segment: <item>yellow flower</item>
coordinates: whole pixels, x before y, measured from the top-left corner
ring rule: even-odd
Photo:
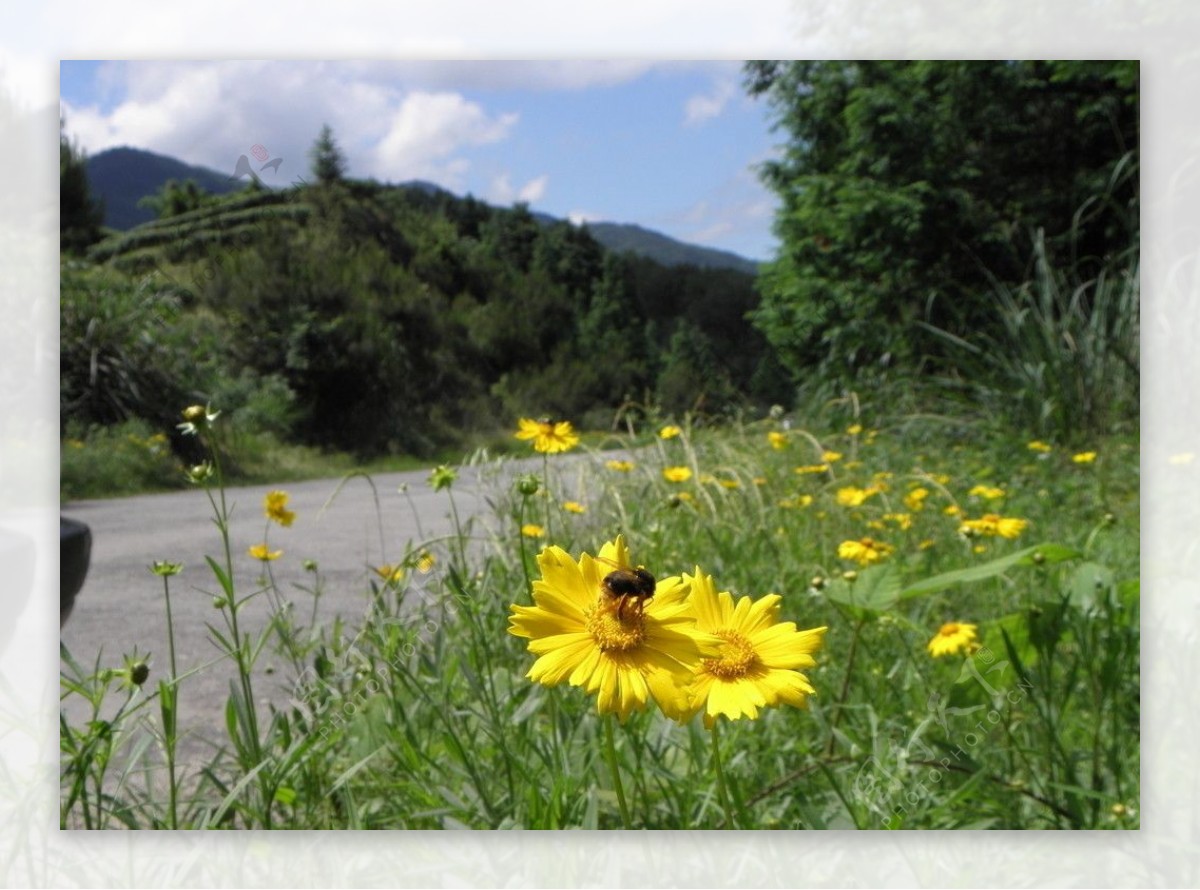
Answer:
[[[767,433],[768,442],[774,450],[782,450],[787,447],[788,441],[786,434],[776,431],[771,431]]]
[[[286,509],[289,498],[288,494],[283,491],[275,490],[267,493],[264,499],[264,511],[267,518],[276,522],[285,527],[289,527],[295,519],[295,513]]]
[[[840,488],[837,492],[836,497],[838,504],[845,506],[859,506],[879,491],[875,487],[863,488],[852,486]]]
[[[841,460],[844,454],[834,451],[824,451],[822,455],[822,461],[825,463],[832,463]]]
[[[847,428],[846,433],[852,436],[857,436],[862,432],[863,428],[861,424],[856,423]]]
[[[1052,450],[1052,446],[1039,440],[1035,440],[1027,443],[1027,448],[1030,450],[1041,453],[1048,453]]]
[[[634,710],[644,710],[652,699],[669,714],[677,717],[686,702],[687,688],[702,657],[715,655],[720,639],[699,633],[685,597],[688,589],[679,575],[656,581],[653,594],[640,609],[622,608],[627,600],[610,594],[602,584],[615,564],[626,571],[634,567],[621,536],[601,548],[597,559],[584,552],[577,561],[559,546],[546,547],[537,558],[542,577],[533,582],[534,606],[512,605],[508,633],[531,640],[527,649],[538,657],[526,677],[549,687],[565,682],[596,695],[599,713],[616,713],[623,722]]]
[[[741,484],[739,480],[731,478],[719,478],[717,481],[719,485],[727,489],[734,489],[739,488]]]
[[[1002,517],[997,514],[985,514],[982,518],[973,520],[969,519],[963,521],[959,529],[960,533],[967,534],[976,534],[986,536],[998,536],[1008,539],[1016,539],[1028,525],[1028,520],[1012,517]]]
[[[545,531],[542,526],[534,524],[526,524],[521,527],[521,534],[526,537],[535,538],[539,538],[545,536]]]
[[[962,509],[956,505],[952,504],[943,508],[943,513],[948,516],[958,516],[962,514]]]
[[[674,438],[680,435],[682,431],[681,428],[676,425],[665,425],[659,432],[659,437],[664,440]]]
[[[436,559],[435,555],[426,551],[422,551],[417,560],[416,567],[422,574],[428,574],[434,567],[436,563]]]
[[[394,566],[390,564],[385,564],[374,568],[374,570],[386,583],[396,583],[403,579],[404,574],[404,570],[403,566]]]
[[[619,472],[628,472],[634,469],[635,465],[632,461],[624,460],[611,459],[606,462],[606,468]]]
[[[586,512],[586,507],[580,503],[575,501],[565,501],[562,505],[566,511],[576,514],[582,514]]]
[[[692,470],[685,466],[668,467],[663,469],[662,474],[667,481],[674,482],[682,482],[686,481],[692,477]]]
[[[963,651],[970,653],[979,648],[976,633],[976,625],[963,623],[951,622],[943,624],[939,631],[927,644],[927,648],[931,656],[936,657],[953,654]]]
[[[779,507],[792,508],[806,507],[812,504],[814,499],[812,495],[806,494],[803,494],[783,499],[779,501]]]
[[[813,655],[821,646],[826,626],[799,632],[794,622],[779,622],[779,605],[782,599],[778,594],[769,594],[756,601],[745,595],[736,602],[728,591],[717,592],[712,578],[696,567],[694,576],[683,575],[683,583],[691,588],[687,601],[695,617],[697,630],[718,637],[721,642],[717,656],[703,659],[696,672],[690,692],[690,706],[681,716],[684,720],[703,710],[705,725],[711,728],[718,716],[723,715],[731,720],[742,718],[757,719],[760,708],[781,705],[805,707],[807,696],[816,692],[800,669],[815,667]]]
[[[579,438],[569,421],[553,422],[547,419],[537,420],[522,417],[519,421],[519,429],[515,435],[517,439],[532,440],[535,451],[542,453],[557,453],[569,451],[578,444]]]
[[[282,550],[269,551],[265,543],[253,545],[248,548],[249,555],[264,562],[272,561],[279,558],[282,554]]]
[[[802,475],[819,473],[827,471],[829,468],[827,463],[822,463],[820,464],[808,465],[795,468],[794,472]]]
[[[883,515],[883,520],[895,523],[897,527],[903,530],[907,530],[911,528],[913,519],[909,513],[888,513]]]
[[[894,547],[884,542],[876,541],[871,538],[864,538],[857,540],[848,540],[839,545],[838,552],[839,557],[857,562],[865,567],[879,561],[894,552]]]
[[[1003,489],[982,484],[978,484],[969,490],[968,495],[982,498],[986,500],[992,500],[1004,497],[1006,493]]]
[[[1095,451],[1088,451],[1079,453],[1073,455],[1072,460],[1075,463],[1080,464],[1091,463],[1095,461],[1097,454]]]
[[[922,510],[924,506],[924,500],[928,497],[929,493],[928,489],[921,487],[917,487],[908,492],[904,498],[905,505],[910,511],[915,512]]]

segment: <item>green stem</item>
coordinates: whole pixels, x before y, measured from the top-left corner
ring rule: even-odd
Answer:
[[[836,742],[835,730],[840,719],[845,702],[848,696],[850,683],[859,639],[861,631],[867,620],[867,616],[863,615],[856,624],[853,631],[851,643],[846,661],[846,670],[838,700],[835,705],[835,709],[831,718],[830,729],[830,736],[826,752],[827,756],[832,756]]]
[[[173,683],[178,676],[176,662],[176,652],[169,587],[169,578],[165,574],[163,577],[169,648],[171,675]]]
[[[725,823],[726,827],[739,828],[736,816],[736,812],[732,804],[727,783],[725,777],[720,752],[718,719],[714,719],[711,729],[713,763],[719,792],[726,817]]]
[[[178,784],[175,759],[176,749],[176,721],[178,697],[178,678],[175,642],[169,588],[169,576],[163,575],[167,622],[171,675],[171,726],[164,726],[164,740],[168,771],[169,789],[169,829],[178,829]]]
[[[623,824],[624,829],[630,829],[632,825],[622,783],[618,766],[613,733],[612,724],[616,717],[611,716],[604,720],[606,743],[606,751]]]

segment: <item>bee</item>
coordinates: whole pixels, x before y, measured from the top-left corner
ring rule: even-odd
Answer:
[[[631,608],[634,617],[640,617],[645,607],[645,603],[654,596],[657,582],[654,576],[642,566],[632,569],[623,567],[614,561],[603,557],[596,557],[597,561],[610,565],[615,569],[602,578],[601,585],[604,592],[609,598],[618,600],[617,617],[624,622],[627,608]]]

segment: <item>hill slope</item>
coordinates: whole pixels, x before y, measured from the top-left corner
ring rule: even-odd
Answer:
[[[156,194],[167,180],[194,179],[203,190],[219,195],[239,190],[246,185],[246,180],[230,180],[229,176],[203,167],[189,165],[170,157],[143,150],[123,147],[104,151],[88,158],[87,167],[92,193],[105,201],[105,225],[123,232],[155,218],[153,211],[137,206],[141,198]],[[587,228],[592,237],[603,246],[617,253],[631,253],[668,266],[693,265],[702,268],[732,269],[752,274],[756,273],[758,263],[733,253],[682,242],[660,233],[631,224],[600,222],[587,224]],[[453,194],[429,182],[412,181],[401,185],[432,196]],[[536,220],[549,224],[562,221],[546,214],[534,213]]]
[[[237,191],[245,186],[246,180],[231,180],[228,175],[205,168],[186,164],[173,158],[134,148],[122,147],[103,151],[87,159],[87,171],[92,194],[104,200],[106,225],[122,231],[155,219],[154,211],[137,206],[141,198],[156,194],[169,179],[182,181],[193,178],[204,191],[218,195]]]

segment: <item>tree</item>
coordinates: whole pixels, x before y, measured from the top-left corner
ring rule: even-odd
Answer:
[[[1066,261],[1100,267],[1113,253],[1128,249],[1137,227],[1138,65],[1134,62],[751,62],[745,67],[746,87],[752,95],[765,97],[788,140],[781,158],[763,165],[763,179],[783,200],[775,225],[782,247],[759,281],[763,301],[753,317],[794,373],[820,366],[836,377],[852,377],[866,368],[899,363],[912,368],[938,354],[941,341],[923,333],[922,322],[960,336],[988,322],[992,279],[1015,284],[1026,277],[1036,230],[1044,230],[1050,251]]]
[[[71,252],[81,252],[89,245],[99,240],[103,221],[103,203],[92,197],[86,171],[86,157],[78,146],[69,141],[65,133],[65,119],[60,116],[60,242],[63,250]]]
[[[174,179],[167,180],[156,195],[144,197],[138,201],[138,206],[152,209],[160,219],[176,216],[202,207],[214,200],[213,196],[201,189],[195,180],[190,178],[182,183]]]
[[[330,125],[324,124],[309,153],[312,164],[312,172],[320,184],[326,185],[344,180],[346,169],[346,160],[335,140]]]

